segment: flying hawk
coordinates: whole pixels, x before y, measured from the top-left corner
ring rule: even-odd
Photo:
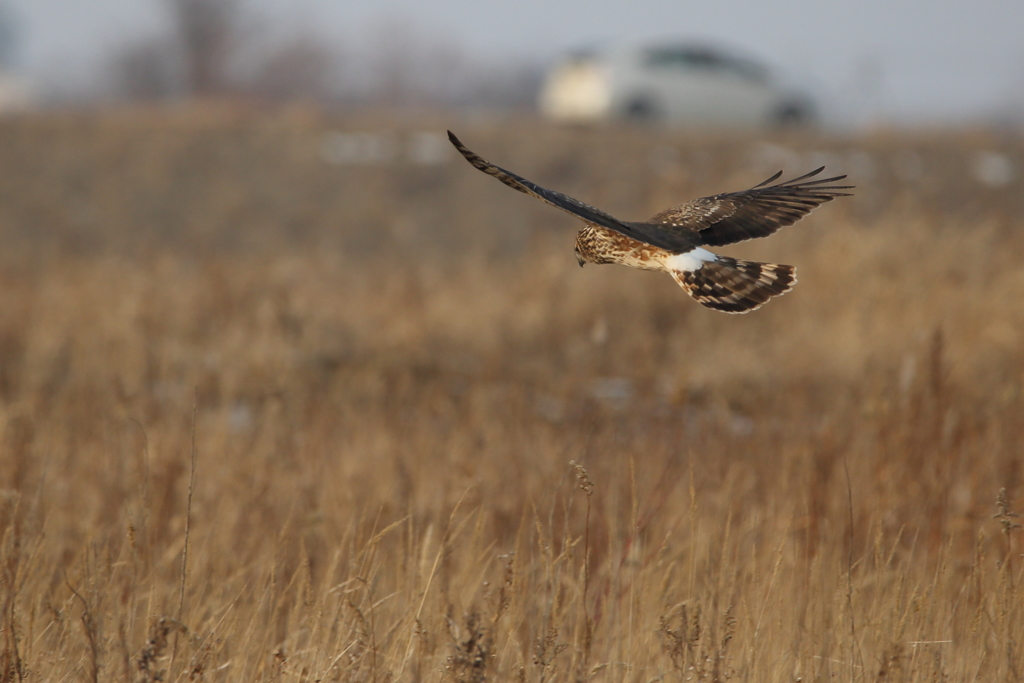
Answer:
[[[788,292],[796,282],[794,266],[740,260],[715,254],[701,247],[726,245],[771,234],[798,221],[816,207],[837,197],[850,195],[841,191],[853,187],[829,184],[845,179],[845,175],[825,179],[809,180],[822,172],[824,166],[792,180],[770,185],[781,176],[782,170],[749,190],[699,198],[661,212],[646,222],[626,222],[565,195],[543,188],[524,178],[488,162],[464,146],[454,134],[448,131],[449,140],[474,167],[517,190],[542,200],[583,220],[587,224],[577,233],[575,251],[581,268],[585,263],[617,263],[636,268],[668,272],[687,293],[704,306],[729,313],[744,313],[758,308],[771,298]]]

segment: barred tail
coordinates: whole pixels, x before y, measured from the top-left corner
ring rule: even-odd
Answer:
[[[757,309],[771,298],[788,292],[796,282],[794,266],[745,261],[716,255],[713,259],[696,261],[701,266],[693,270],[669,269],[678,284],[699,303],[710,308],[731,313],[744,313]]]

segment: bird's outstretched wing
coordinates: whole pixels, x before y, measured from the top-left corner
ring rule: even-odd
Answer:
[[[719,246],[770,235],[782,228],[793,224],[820,205],[837,197],[850,195],[842,191],[854,187],[829,184],[845,179],[846,175],[816,180],[807,180],[821,173],[825,167],[821,167],[803,176],[773,185],[768,184],[781,177],[782,171],[749,190],[722,194],[696,199],[657,214],[646,225],[659,226],[668,233],[699,234],[701,245]]]
[[[542,187],[514,173],[490,163],[464,146],[452,132],[448,130],[448,137],[457,150],[477,169],[496,178],[512,188],[542,200],[587,222],[607,228],[636,240],[673,251],[687,251],[697,245],[696,239],[697,235],[692,231],[666,230],[664,225],[657,223],[632,223],[619,220],[604,212],[568,196]]]

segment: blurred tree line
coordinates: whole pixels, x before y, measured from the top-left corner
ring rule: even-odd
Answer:
[[[362,44],[354,46],[341,45],[311,30],[295,30],[287,35],[269,28],[239,0],[164,0],[171,21],[164,34],[128,44],[115,51],[109,69],[116,96],[132,101],[159,101],[188,98],[246,98],[270,102],[305,100],[342,104],[402,107],[433,107],[532,108],[542,75],[541,65],[521,62],[481,63],[480,59],[470,59],[458,45],[449,40],[432,39],[418,32],[412,25],[398,20],[385,21],[368,31]]]

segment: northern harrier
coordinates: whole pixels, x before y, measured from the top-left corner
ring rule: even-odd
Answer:
[[[717,255],[701,247],[720,246],[769,235],[796,222],[816,207],[837,197],[850,195],[841,191],[853,187],[829,184],[844,179],[845,175],[811,181],[824,167],[792,180],[770,185],[781,176],[782,171],[749,190],[699,198],[661,212],[646,222],[625,222],[568,196],[543,188],[524,178],[488,162],[468,149],[449,131],[450,141],[474,167],[519,191],[540,199],[583,220],[587,225],[577,233],[575,251],[581,268],[585,263],[617,263],[636,268],[668,272],[685,291],[704,306],[729,313],[744,313],[758,308],[771,298],[788,292],[796,282],[794,266],[746,261]]]

